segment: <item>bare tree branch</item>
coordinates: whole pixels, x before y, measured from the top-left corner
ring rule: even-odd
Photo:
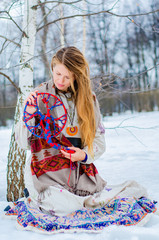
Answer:
[[[0,68],[1,72],[3,70],[7,70],[17,67],[21,66],[28,63],[30,61],[34,59],[38,58],[44,54],[39,54],[37,55],[32,57],[26,61],[20,63],[7,68]],[[50,50],[44,53],[45,54],[50,54],[48,53],[53,52],[57,50],[58,49],[60,49],[58,48],[62,46],[60,45],[59,45],[53,49]]]
[[[57,4],[62,3],[70,5],[68,4],[74,4],[82,1],[83,0],[78,0],[76,1],[70,2],[56,1],[52,1],[40,2],[39,4],[35,5],[32,7],[33,9],[38,7],[39,6],[49,3],[59,3]]]
[[[117,0],[113,5],[111,9],[109,10],[112,10],[120,0]]]
[[[138,141],[144,146],[146,147],[146,145],[133,133],[130,129],[130,128],[142,130],[150,130],[154,129],[154,130],[159,128],[159,125],[154,126],[150,127],[139,127],[130,125],[126,125],[122,126],[123,122],[125,122],[125,121],[130,119],[131,118],[126,118],[128,119],[125,119],[118,124],[117,126],[111,127],[105,127],[105,129],[111,129],[116,131],[118,129],[123,129],[127,131]],[[130,117],[133,118],[135,117]]]
[[[3,51],[8,45],[6,47],[5,45],[7,41],[8,40],[5,40],[2,45],[0,52],[0,55]]]
[[[1,72],[0,71],[0,75],[2,75],[8,79],[16,89],[18,92],[19,93],[21,93],[20,87],[19,89],[14,82],[13,82],[9,76]]]
[[[21,47],[21,45],[13,40],[7,38],[7,37],[0,35],[0,38],[6,39],[5,40],[13,43],[19,47]]]
[[[140,76],[146,73],[159,66],[159,63],[156,64],[156,65],[140,73],[136,75],[131,77],[123,78],[119,76],[114,74],[115,73],[111,73],[106,75],[98,75],[94,77],[91,78],[91,80],[99,79],[103,80],[101,79],[109,77],[111,76],[119,79],[123,81],[130,80],[138,77],[139,76]]]
[[[0,15],[1,13],[5,13],[10,17],[8,19],[12,21],[22,33],[26,38],[27,36],[27,35],[20,27],[12,17],[9,13],[8,11],[0,11]]]
[[[39,24],[38,23],[37,29],[41,24],[41,23],[45,22],[45,20],[47,17],[53,10],[56,6],[58,6],[58,4],[56,5],[51,8],[47,14],[43,15],[43,17]],[[43,5],[40,5],[40,7],[43,7]]]
[[[106,10],[92,13],[84,14],[78,14],[64,17],[56,19],[56,20],[50,22],[45,25],[44,25],[37,29],[37,31],[39,31],[43,28],[51,24],[55,23],[64,19],[68,19],[78,17],[82,17],[86,16],[97,15],[103,13],[107,13],[114,16],[118,17],[127,18],[138,16],[141,16],[151,14],[158,12],[159,12],[159,9],[145,13],[135,14],[124,15],[116,14],[110,11],[111,10]],[[131,19],[128,20],[132,20],[130,21],[135,22]]]

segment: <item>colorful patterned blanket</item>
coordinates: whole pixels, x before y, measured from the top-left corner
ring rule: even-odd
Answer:
[[[88,209],[84,208],[71,213],[65,216],[53,216],[46,214],[39,210],[37,206],[28,198],[27,200],[14,202],[14,206],[7,211],[4,215],[13,217],[14,216],[17,218],[18,228],[25,230],[41,231],[45,233],[73,232],[80,232],[84,231],[91,232],[96,232],[102,229],[111,225],[122,225],[127,226],[138,225],[142,225],[147,222],[147,218],[153,213],[157,210],[155,206],[155,202],[151,201],[145,197],[137,200],[131,197],[125,198],[115,198],[103,207],[96,209]]]

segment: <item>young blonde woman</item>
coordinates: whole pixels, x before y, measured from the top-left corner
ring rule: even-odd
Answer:
[[[43,92],[52,94],[58,97],[63,103],[67,112],[67,120],[66,125],[62,131],[54,140],[63,146],[67,146],[75,152],[71,154],[66,151],[53,148],[44,140],[32,135],[26,127],[22,119],[19,122],[16,127],[16,139],[20,146],[25,149],[31,149],[31,157],[27,160],[25,170],[25,185],[28,190],[30,202],[34,202],[34,206],[44,213],[54,216],[64,216],[73,212],[84,208],[89,209],[97,209],[102,207],[116,197],[119,198],[128,197],[138,199],[147,195],[146,190],[134,181],[128,181],[116,186],[107,186],[106,181],[101,178],[93,162],[99,158],[105,151],[105,131],[103,126],[98,102],[95,95],[92,91],[88,64],[82,53],[76,48],[72,46],[60,49],[53,57],[51,64],[53,78],[49,81],[41,84],[31,92],[25,101],[24,105],[28,102],[32,105],[37,97],[37,93]],[[35,112],[34,106],[28,106],[26,111],[32,114]],[[34,125],[39,121],[34,116],[30,121],[30,125]],[[56,111],[57,116],[61,114],[60,109]]]
[[[46,141],[31,135],[26,127],[24,122],[20,121],[17,125],[16,130],[16,139],[21,147],[31,149],[31,157],[26,164],[25,177],[25,183],[30,195],[37,200],[40,207],[48,211],[53,211],[57,214],[65,214],[82,207],[84,203],[85,197],[102,191],[106,183],[99,175],[96,168],[92,163],[104,153],[105,149],[105,133],[101,118],[98,102],[91,88],[88,63],[81,52],[76,47],[67,47],[59,50],[52,59],[51,66],[54,78],[47,82],[42,83],[30,93],[24,103],[34,104],[38,92],[50,93],[58,97],[63,103],[67,111],[67,120],[66,125],[61,134],[57,137],[59,142],[62,146],[68,144],[69,149],[75,150],[73,154],[68,153],[62,150],[60,151],[49,146]],[[28,106],[26,111],[32,114],[35,112],[35,107]],[[74,169],[70,171],[70,156],[73,163],[74,161]],[[36,120],[32,118],[29,125],[34,125]],[[43,174],[39,173],[39,168],[45,168]],[[56,115],[61,115],[60,108]],[[51,162],[54,167],[49,166]]]

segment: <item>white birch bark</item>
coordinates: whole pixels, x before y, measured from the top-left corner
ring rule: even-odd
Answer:
[[[22,115],[22,109],[23,102],[26,97],[32,88],[33,86],[33,63],[34,51],[36,32],[36,12],[37,12],[36,8],[31,8],[38,3],[38,0],[25,0],[25,5],[23,23],[23,29],[24,33],[22,37],[21,51],[21,55],[20,60],[21,64],[19,72],[19,86],[22,93],[18,97],[17,105],[15,114],[14,125]],[[23,196],[24,183],[23,178],[23,172],[26,156],[26,152],[20,148],[17,144],[15,140],[14,126],[13,126],[10,145],[8,156],[7,180],[7,201],[13,201]]]

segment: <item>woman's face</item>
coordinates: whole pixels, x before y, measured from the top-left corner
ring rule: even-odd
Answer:
[[[71,81],[73,82],[75,79],[74,74],[67,69],[64,65],[59,63],[60,64],[56,64],[53,69],[53,75],[54,83],[57,88],[62,91],[67,91],[69,86],[71,86]]]

